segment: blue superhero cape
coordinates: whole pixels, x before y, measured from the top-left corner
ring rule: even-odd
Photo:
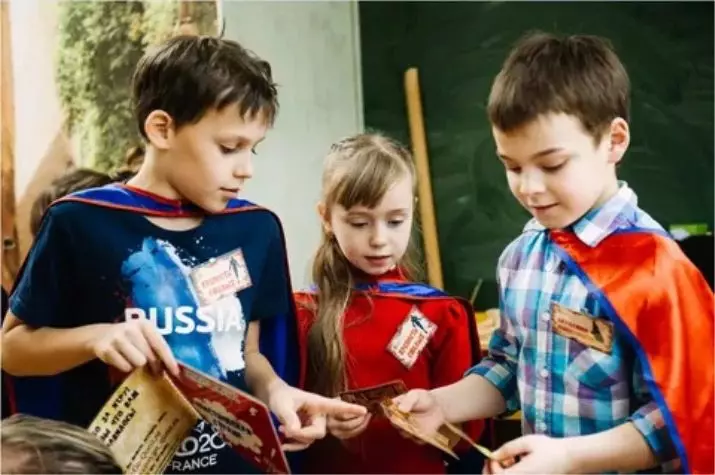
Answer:
[[[66,196],[55,202],[74,201],[156,217],[181,217],[207,215],[206,211],[191,203],[162,198],[124,184],[112,184],[101,187],[85,190]],[[268,359],[278,376],[291,386],[297,385],[299,376],[299,366],[297,328],[287,257],[284,264],[287,286],[285,291],[292,306],[288,314],[275,316],[261,322],[260,343],[260,351]],[[216,214],[267,213],[275,220],[279,227],[281,239],[285,249],[285,239],[282,225],[278,217],[271,211],[246,200],[232,199],[224,210]]]
[[[395,281],[383,281],[378,283],[360,284],[355,286],[356,290],[367,292],[376,296],[407,298],[416,300],[437,299],[446,299],[455,300],[463,306],[468,315],[473,315],[474,310],[471,304],[463,298],[450,295],[443,291],[424,283]],[[474,344],[472,348],[472,359],[474,365],[481,359],[481,352],[475,318],[468,318],[469,324],[470,339]]]

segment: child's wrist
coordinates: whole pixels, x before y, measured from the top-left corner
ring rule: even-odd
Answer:
[[[95,324],[91,324],[83,327],[80,327],[83,334],[81,337],[82,345],[86,354],[91,358],[98,358],[97,349],[97,344],[106,334],[110,326],[115,324],[113,323],[99,323]]]
[[[564,446],[563,455],[568,468],[567,473],[587,473],[587,469],[589,452],[593,450],[592,444],[589,444],[586,438],[579,436],[575,436],[562,439]]]
[[[462,421],[457,421],[453,422],[450,418],[448,412],[444,408],[449,405],[443,403],[443,396],[444,388],[436,388],[428,391],[430,395],[434,400],[436,405],[443,417],[445,423],[458,423]]]
[[[267,382],[264,386],[263,391],[258,391],[259,395],[262,392],[265,396],[263,399],[266,401],[271,401],[275,394],[281,391],[290,387],[288,384],[279,377],[276,376],[271,380]]]

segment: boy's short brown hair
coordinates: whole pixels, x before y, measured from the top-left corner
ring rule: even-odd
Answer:
[[[198,122],[210,109],[220,110],[229,105],[237,104],[242,118],[247,116],[252,119],[259,116],[271,126],[278,110],[277,89],[273,81],[270,64],[254,55],[236,42],[215,37],[186,35],[174,37],[162,44],[150,49],[138,63],[133,78],[133,96],[136,120],[140,133],[146,139],[144,124],[149,114],[155,110],[163,110],[171,116],[177,128]]]
[[[630,89],[628,74],[608,40],[596,36],[580,35],[561,37],[536,31],[524,37],[515,45],[493,83],[487,106],[489,120],[496,129],[508,132],[518,128],[544,114],[553,113],[563,113],[575,116],[581,121],[586,131],[598,142],[612,120],[618,116],[629,121]]]
[[[50,186],[43,190],[33,202],[30,213],[30,230],[33,236],[36,236],[39,230],[41,222],[48,207],[56,200],[72,193],[91,188],[100,187],[112,183],[114,180],[109,176],[101,172],[85,168],[77,168],[69,170],[64,174],[53,181]]]
[[[16,414],[2,421],[0,428],[1,435],[2,473],[13,474],[47,473],[58,474],[121,474],[122,470],[110,450],[99,441],[96,436],[81,427],[59,421],[44,419],[22,414]]]

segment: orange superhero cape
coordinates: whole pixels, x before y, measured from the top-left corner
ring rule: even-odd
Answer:
[[[634,228],[614,233],[595,247],[589,247],[568,231],[550,231],[551,239],[570,271],[577,275],[600,304],[618,332],[632,345],[644,371],[644,377],[652,396],[659,406],[685,473],[715,473],[714,412],[714,303],[713,293],[704,278],[682,252],[676,242],[659,230]]]

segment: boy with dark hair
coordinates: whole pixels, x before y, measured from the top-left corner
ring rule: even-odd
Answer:
[[[325,434],[325,413],[363,415],[364,408],[301,391],[289,385],[297,381],[295,323],[281,222],[273,213],[237,197],[245,181],[252,176],[252,155],[273,122],[279,104],[269,65],[234,42],[212,37],[176,37],[148,52],[138,63],[133,83],[136,119],[147,146],[139,172],[127,182],[79,192],[54,203],[47,211],[11,298],[11,309],[3,326],[3,369],[16,377],[16,403],[19,411],[87,426],[118,382],[116,375],[146,365],[176,373],[178,360],[263,399],[281,422],[287,450],[301,448]],[[249,470],[210,428],[201,423],[184,443],[169,469],[176,472],[233,473]]]
[[[558,37],[534,33],[516,45],[494,81],[487,108],[497,148],[512,194],[534,217],[503,253],[498,263],[501,321],[490,342],[489,355],[456,384],[430,391],[413,391],[400,399],[401,409],[413,412],[426,431],[444,423],[492,417],[521,409],[524,436],[508,443],[495,452],[496,459],[513,465],[505,471],[532,473],[584,473],[649,470],[713,473],[713,295],[702,276],[658,223],[638,207],[635,193],[616,177],[616,168],[629,144],[629,82],[627,72],[607,41],[593,36]],[[487,469],[500,473],[505,467],[492,461]]]
[[[95,170],[84,168],[75,168],[68,171],[56,179],[45,189],[39,194],[33,203],[30,212],[30,231],[33,236],[37,235],[44,215],[46,210],[55,200],[75,192],[91,188],[100,187],[114,182],[113,178],[106,174]]]

